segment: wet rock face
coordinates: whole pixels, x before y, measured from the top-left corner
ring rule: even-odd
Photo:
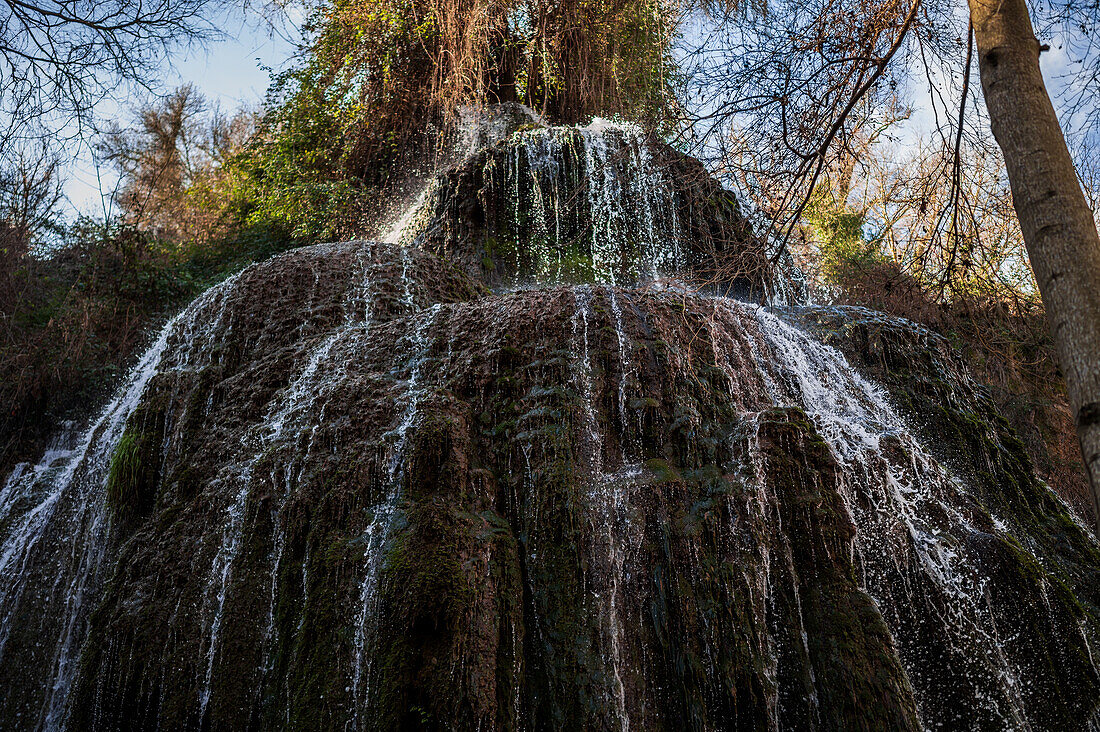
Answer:
[[[943,339],[903,321],[854,308],[771,310],[652,279],[675,272],[689,280],[722,253],[696,231],[684,240],[649,235],[645,217],[591,219],[592,208],[550,219],[527,198],[494,197],[520,179],[564,202],[571,173],[544,177],[541,159],[570,160],[581,169],[596,154],[577,132],[532,129],[555,156],[530,158],[527,143],[497,142],[451,173],[406,246],[357,241],[300,249],[253,267],[208,292],[168,325],[100,419],[79,439],[7,478],[0,500],[0,726],[56,729],[820,729],[1084,729],[1096,718],[1100,681],[1092,652],[1100,625],[1100,555],[1097,545],[1033,473],[1019,442]],[[520,200],[527,219],[514,230],[493,209]],[[508,234],[531,248],[486,250],[493,237]],[[655,196],[655,227],[672,226]],[[551,221],[569,234],[542,239]],[[689,240],[694,247],[660,249],[658,243]],[[518,179],[500,167],[517,158]]]
[[[73,724],[95,728],[166,725],[337,727],[522,727],[673,728],[689,718],[697,726],[843,725],[871,700],[882,723],[916,729],[914,698],[881,615],[857,584],[851,558],[854,530],[838,491],[835,461],[802,411],[773,407],[744,331],[755,327],[751,311],[675,294],[588,286],[487,296],[428,256],[384,246],[354,244],[286,257],[248,272],[205,308],[219,313],[218,326],[205,331],[198,365],[168,349],[166,361],[127,426],[127,434],[158,431],[136,462],[157,464],[153,496],[119,506],[118,563],[92,619],[74,695]],[[350,316],[359,285],[393,307]],[[283,302],[271,308],[263,294],[275,290]]]
[[[696,161],[630,127],[600,121],[586,128],[541,126],[524,117],[524,122],[513,135],[499,136],[438,176],[423,195],[411,225],[405,229],[401,238],[459,263],[474,277],[493,287],[595,282],[626,284],[672,276],[726,295],[758,301],[775,289],[773,268],[732,193],[723,189]]]
[[[100,496],[110,530],[103,540],[104,569],[85,626],[64,717],[68,728],[323,728],[868,729],[1082,727],[1100,688],[1089,650],[1096,633],[1096,546],[1020,462],[1002,460],[996,480],[969,481],[959,453],[934,457],[889,398],[835,350],[757,306],[652,287],[568,286],[493,295],[454,264],[406,247],[355,242],[299,250],[253,268],[203,298],[169,328],[157,364],[108,455]],[[927,336],[891,319],[872,332],[865,313],[802,310],[789,317],[814,328],[868,373],[906,349],[932,354]],[[947,413],[997,420],[946,350],[936,369],[910,356],[905,384]],[[27,683],[3,701],[37,713],[41,688]],[[1043,510],[1043,520],[1013,512],[1020,499]],[[1011,434],[988,435],[990,450]]]

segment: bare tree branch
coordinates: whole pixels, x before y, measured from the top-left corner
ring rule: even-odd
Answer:
[[[42,136],[45,126],[54,134],[88,125],[94,105],[121,87],[151,89],[159,86],[160,67],[167,54],[182,47],[220,35],[210,16],[223,0],[157,0],[146,2],[76,0],[45,2],[21,0],[1,0],[0,5],[0,113],[7,122],[0,131],[0,152],[9,144]]]

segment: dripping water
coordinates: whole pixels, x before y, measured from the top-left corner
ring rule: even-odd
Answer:
[[[227,507],[219,546],[207,583],[207,605],[212,606],[206,651],[206,668],[200,691],[200,718],[204,717],[211,697],[225,606],[233,578],[233,571],[244,534],[245,511],[253,486],[255,466],[272,448],[286,441],[295,443],[315,414],[317,404],[331,386],[334,374],[330,361],[336,348],[351,337],[361,341],[369,334],[372,318],[371,291],[375,254],[373,245],[362,243],[358,250],[359,276],[349,288],[343,302],[344,321],[312,349],[301,372],[273,399],[259,424],[242,438],[241,449],[247,457],[235,481],[238,487],[232,504]],[[274,533],[270,563],[270,586],[267,619],[262,635],[263,658],[262,669],[265,676],[272,671],[273,650],[278,641],[275,611],[280,590],[279,577],[284,562],[286,527],[282,510],[291,496],[300,474],[295,474],[293,459],[283,463],[275,459],[269,477],[273,489],[281,487],[271,508]],[[403,247],[403,301],[409,308],[414,305],[408,277],[409,257]],[[310,432],[311,439],[323,420],[316,420]],[[303,465],[307,464],[312,445],[312,438]]]
[[[364,532],[364,575],[359,588],[358,613],[355,625],[355,655],[353,662],[350,691],[353,705],[353,727],[359,729],[362,712],[369,707],[373,644],[379,607],[379,583],[387,550],[397,523],[405,473],[405,458],[409,434],[419,414],[420,403],[426,392],[421,382],[432,343],[428,336],[442,306],[437,303],[417,317],[417,323],[411,336],[410,356],[406,367],[410,373],[404,384],[404,411],[398,425],[384,436],[395,443],[387,467],[387,496],[371,510],[371,520]]]
[[[680,243],[679,198],[670,179],[651,157],[645,135],[637,126],[596,119],[586,128],[546,127],[516,133],[505,167],[505,179],[500,185],[510,199],[512,222],[528,221],[529,231],[516,246],[517,268],[521,249],[530,256],[535,281],[541,285],[567,282],[571,273],[564,269],[563,256],[572,242],[563,238],[563,221],[570,213],[562,207],[577,203],[569,199],[581,194],[584,221],[591,223],[582,238],[587,242],[592,282],[616,286],[627,279],[634,281],[654,280],[681,270],[686,264]],[[565,162],[578,147],[584,176],[579,185],[570,179]],[[492,179],[491,170],[486,168],[486,179]]]

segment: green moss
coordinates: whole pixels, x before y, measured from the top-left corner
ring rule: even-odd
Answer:
[[[671,466],[664,460],[657,458],[646,460],[645,466],[654,476],[657,482],[661,483],[682,481],[681,475]]]
[[[814,316],[815,327],[824,331],[852,362],[886,385],[896,406],[916,428],[933,455],[960,476],[978,519],[973,534],[953,539],[989,579],[986,590],[1005,652],[1028,671],[1031,681],[1021,691],[1033,725],[1046,729],[1072,728],[1086,711],[1077,700],[1095,697],[1100,680],[1088,667],[1088,628],[1095,628],[1100,598],[1100,553],[1081,527],[1068,514],[1065,507],[1036,476],[1025,446],[997,410],[987,390],[972,379],[964,362],[942,338],[904,322],[858,310],[850,314],[827,311]],[[967,692],[943,687],[935,694],[947,708],[966,708]],[[1008,525],[1001,529],[993,516]],[[924,684],[933,675],[925,671]],[[978,671],[961,674],[966,679]]]
[[[134,505],[140,496],[140,485],[141,465],[138,441],[131,432],[125,432],[120,440],[112,457],[107,484],[107,499],[110,506],[120,513]]]
[[[143,409],[132,416],[111,458],[106,485],[106,499],[109,507],[117,518],[125,522],[136,520],[147,513],[152,507],[157,495],[160,459],[159,452],[161,439],[159,430],[143,429],[147,415]]]
[[[448,312],[455,370],[441,377],[435,363],[408,440],[399,516],[385,546],[370,652],[370,703],[359,722],[369,728],[600,728],[607,724],[617,682],[623,682],[633,724],[638,729],[764,729],[775,724],[790,729],[912,729],[913,696],[898,658],[921,658],[915,669],[937,673],[946,643],[936,621],[938,592],[910,567],[898,568],[908,599],[884,598],[881,612],[860,585],[862,574],[853,564],[852,521],[838,490],[838,465],[807,414],[797,409],[746,413],[698,329],[707,314],[688,297],[685,311],[640,293],[624,312],[634,339],[627,407],[620,416],[618,348],[604,297],[593,298],[593,384],[602,450],[598,473],[590,458],[585,395],[576,388],[577,354],[570,352],[572,292],[508,295],[520,326],[494,328],[500,302]],[[311,453],[287,455],[298,474],[285,502],[273,498],[283,486],[276,450],[261,455],[228,606],[239,646],[218,664],[219,714],[241,726],[339,729],[352,713],[349,687],[371,510],[388,493],[393,377],[370,376],[391,367],[390,341],[362,348],[363,374],[333,393]],[[1043,728],[1064,729],[1068,700],[1096,698],[1080,635],[1095,627],[1096,550],[1031,477],[1018,448],[981,402],[953,388],[953,378],[917,364],[916,352],[867,347],[877,364],[902,361],[892,393],[907,414],[924,413],[942,441],[978,457],[961,479],[988,510],[965,506],[976,531],[941,539],[979,566],[1006,642],[1044,678],[1028,682],[1051,699]],[[128,673],[157,678],[142,662],[169,647],[181,689],[165,692],[164,725],[194,728],[195,687],[203,677],[205,573],[167,573],[163,555],[149,572],[139,565],[107,592],[104,616],[116,623],[90,646],[82,693],[87,709],[135,708],[144,686],[98,692]],[[204,505],[202,474],[213,466],[174,466],[164,486],[181,505],[164,506],[144,528],[144,548],[217,547],[221,528]],[[258,631],[240,619],[266,619],[273,571],[278,574],[274,632],[262,681],[255,682]],[[141,435],[156,432],[155,421],[132,423],[118,472],[120,484],[147,463]],[[226,417],[244,422],[257,416],[238,407],[231,383],[209,381],[193,401],[199,413],[212,393]],[[617,580],[619,679],[612,678],[608,633],[608,577]],[[892,624],[927,619],[927,634],[903,650],[896,647],[881,613]],[[180,646],[165,645],[173,599],[196,616],[171,626]],[[275,521],[287,528],[281,564],[270,564]],[[215,431],[196,418],[183,447],[201,445]],[[996,535],[993,515],[1006,519],[1019,543]],[[964,686],[966,676],[943,674],[943,687]],[[981,663],[966,658],[953,668],[981,671]],[[892,459],[898,448],[885,436],[881,445]]]

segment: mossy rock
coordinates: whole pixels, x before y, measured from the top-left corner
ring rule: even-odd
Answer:
[[[141,519],[149,513],[156,501],[160,476],[160,452],[163,442],[163,416],[151,414],[146,409],[139,409],[128,421],[127,425],[112,454],[106,484],[106,500],[114,515],[125,524]]]

